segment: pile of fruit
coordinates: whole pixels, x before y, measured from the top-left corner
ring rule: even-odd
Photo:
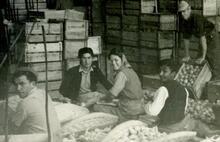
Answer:
[[[165,133],[161,133],[159,132],[157,127],[149,128],[145,126],[133,126],[135,127],[131,127],[127,129],[128,130],[124,132],[123,135],[116,140],[111,141],[114,142],[143,142],[141,141],[148,142],[154,140],[158,138],[166,135]]]
[[[178,75],[176,80],[181,84],[184,86],[188,86],[189,87],[193,86],[193,85],[199,74],[202,68],[202,67],[197,65],[185,64],[183,68],[180,71]]]
[[[103,129],[96,128],[96,129],[91,131],[87,130],[84,134],[81,135],[76,138],[77,140],[77,142],[101,142],[107,135],[111,130],[111,128],[109,127],[107,127]]]
[[[189,99],[188,103],[187,112],[186,110],[187,114],[188,114],[194,118],[199,119],[207,123],[208,123],[212,122],[215,118],[215,116],[212,109],[212,104],[207,100],[197,100]]]

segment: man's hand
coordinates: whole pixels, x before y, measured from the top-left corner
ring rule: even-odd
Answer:
[[[190,56],[185,56],[187,57],[182,58],[182,62],[187,62],[191,59]]]
[[[202,64],[205,60],[205,59],[201,57],[202,58],[198,58],[195,62],[198,64]]]

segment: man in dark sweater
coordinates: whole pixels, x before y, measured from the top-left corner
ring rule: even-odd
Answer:
[[[167,132],[186,131],[196,131],[201,136],[209,136],[215,134],[219,134],[220,132],[220,131],[210,130],[208,126],[204,123],[199,120],[194,119],[192,118],[188,115],[186,115],[186,111],[188,103],[188,100],[189,94],[186,88],[184,87],[174,79],[178,66],[176,65],[171,61],[167,61],[162,65],[160,75],[162,83],[163,81],[163,86],[159,88],[156,92],[152,94],[153,98],[153,101],[148,103],[145,105],[145,109],[146,113],[152,116],[157,116],[159,117],[158,124],[160,130],[163,131]]]
[[[68,97],[69,98],[74,102],[78,102],[85,103],[84,105],[88,105],[86,103],[85,101],[90,98],[95,98],[93,97],[88,97],[89,93],[97,91],[97,84],[99,83],[103,85],[106,89],[110,89],[112,85],[110,84],[97,66],[93,65],[93,52],[91,48],[85,47],[86,48],[81,48],[78,53],[78,57],[80,60],[80,65],[75,67],[70,68],[67,72],[65,72],[63,81],[62,82],[59,91],[64,97]]]
[[[199,64],[203,62],[204,60],[208,60],[212,68],[213,72],[213,80],[220,79],[220,61],[219,63],[220,58],[219,53],[220,55],[220,48],[219,50],[217,46],[219,46],[218,39],[219,38],[216,30],[214,24],[207,20],[204,16],[192,13],[191,8],[191,7],[187,1],[182,0],[179,5],[179,6],[178,10],[181,14],[179,22],[179,27],[180,33],[182,33],[183,37],[185,52],[185,57],[181,60],[186,61],[190,60],[190,52],[189,54],[190,40],[192,36],[192,35],[198,38],[199,38],[199,50],[198,59],[195,61]]]

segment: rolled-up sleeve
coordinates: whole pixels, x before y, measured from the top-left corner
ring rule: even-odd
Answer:
[[[118,96],[121,91],[122,91],[125,86],[127,79],[126,75],[122,72],[119,72],[116,76],[115,81],[113,87],[109,90],[112,95],[117,96]]]
[[[166,87],[161,87],[155,92],[153,102],[151,102],[145,105],[145,112],[150,115],[155,116],[157,116],[163,108],[165,104],[166,100],[169,96],[168,91]]]

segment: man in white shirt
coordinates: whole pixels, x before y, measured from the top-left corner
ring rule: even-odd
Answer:
[[[37,77],[36,73],[30,69],[28,68],[19,68],[15,73],[13,77],[14,85],[15,83],[18,93],[19,97],[22,99],[18,104],[16,111],[11,119],[12,124],[13,124],[14,133],[21,134],[46,133],[47,133],[47,127],[46,116],[45,103],[46,103],[45,99],[46,95],[44,90],[39,89],[36,87]],[[53,138],[59,141],[61,137],[60,134],[60,123],[58,120],[58,118],[51,100],[50,96],[48,96],[48,108],[49,116],[48,114],[51,131],[51,133]]]

